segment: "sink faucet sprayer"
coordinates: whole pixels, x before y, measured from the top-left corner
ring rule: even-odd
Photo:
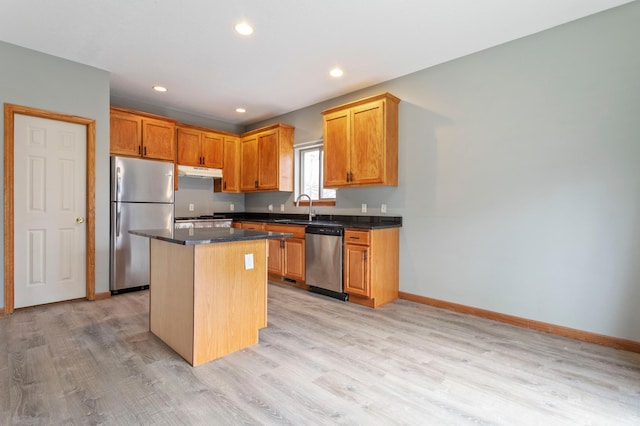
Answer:
[[[299,207],[299,203],[301,198],[303,197],[307,197],[309,201],[309,213],[308,220],[311,221],[312,221],[312,217],[315,215],[312,213],[312,200],[310,196],[308,194],[302,193],[297,198],[295,202],[296,202],[296,207]]]

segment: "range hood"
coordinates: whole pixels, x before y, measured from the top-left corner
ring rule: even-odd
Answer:
[[[222,178],[222,169],[218,169],[202,167],[188,166],[182,165],[178,165],[178,176],[194,177],[199,178]]]

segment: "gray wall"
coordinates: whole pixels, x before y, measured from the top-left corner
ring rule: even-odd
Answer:
[[[105,71],[61,59],[5,43],[0,41],[0,104],[9,103],[90,118],[96,120],[96,260],[95,279],[97,292],[105,292],[109,290],[109,154],[109,74]],[[2,272],[4,276],[4,244],[0,249],[2,253]],[[4,306],[4,290],[0,294],[0,306]],[[0,165],[2,175],[4,175],[4,160]],[[4,124],[2,120],[0,127],[4,136]],[[4,240],[4,228],[1,232]]]
[[[112,95],[110,102],[112,106],[126,108],[141,111],[166,117],[170,117],[175,119],[184,124],[203,127],[238,134],[243,132],[244,126],[224,122],[208,118],[169,108],[140,101],[135,99]]]
[[[245,211],[245,194],[221,193],[213,193],[213,179],[206,178],[206,179],[190,177],[178,177],[179,190],[175,192],[175,216],[192,216],[217,213],[226,213],[230,212],[230,204],[234,204],[234,212],[241,212]],[[194,211],[188,211],[189,203],[194,205]]]
[[[636,2],[342,97],[250,126],[254,128],[278,121],[296,126],[296,143],[322,137],[321,109],[373,94],[388,91],[401,98],[399,138],[399,187],[339,190],[336,208],[323,209],[339,214],[357,214],[361,203],[368,203],[374,215],[382,202],[388,203],[388,215],[402,215],[400,287],[402,291],[601,334],[640,341],[640,177],[640,2]],[[266,211],[266,205],[285,202],[289,211],[293,212],[291,193],[246,195],[247,211]]]

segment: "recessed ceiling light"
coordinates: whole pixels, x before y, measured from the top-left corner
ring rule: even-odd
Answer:
[[[330,75],[335,78],[337,78],[343,76],[344,73],[343,72],[340,68],[336,67],[337,68],[333,68],[330,72]]]
[[[252,34],[253,33],[253,29],[251,25],[245,21],[236,24],[234,28],[236,32],[242,35],[246,35],[247,36]]]
[[[161,92],[167,92],[167,88],[159,85],[155,85],[151,87],[156,91]]]
[[[239,107],[235,109],[236,112],[241,113],[245,113],[246,111],[246,109],[241,107]]]

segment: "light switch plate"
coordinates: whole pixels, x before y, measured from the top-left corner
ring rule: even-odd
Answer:
[[[229,205],[230,211],[234,211],[235,207],[233,203],[230,203],[230,207]]]
[[[189,211],[194,211],[195,207],[193,203],[190,203],[188,207],[189,209]]]
[[[280,207],[280,211],[283,212],[285,211],[285,204],[281,204]]]
[[[244,255],[244,262],[245,270],[250,270],[254,268],[254,264],[253,253],[248,253]]]
[[[270,204],[268,206],[268,211],[273,211],[273,206],[274,205]]]
[[[362,213],[366,213],[367,211],[367,204],[365,203],[364,202],[361,206],[361,211]]]
[[[381,203],[381,213],[386,213],[387,211],[387,205],[383,203],[382,205]]]

